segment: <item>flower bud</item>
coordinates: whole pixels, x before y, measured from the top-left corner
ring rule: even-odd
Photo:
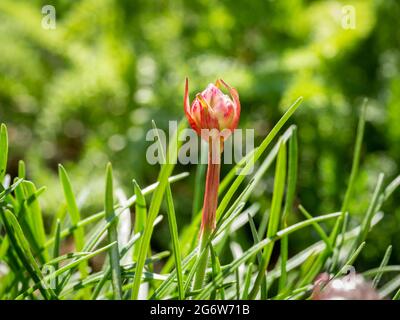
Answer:
[[[212,130],[216,129],[220,132],[228,130],[229,134],[237,127],[240,115],[240,105],[239,96],[236,90],[228,85],[221,79],[217,80],[215,84],[209,84],[206,89],[197,95],[191,106],[190,104],[188,90],[188,79],[186,79],[185,87],[184,106],[185,113],[192,128],[200,135],[202,129]],[[223,93],[220,89],[221,85],[225,87],[229,92],[230,96]]]

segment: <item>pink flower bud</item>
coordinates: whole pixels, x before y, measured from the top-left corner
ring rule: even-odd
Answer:
[[[184,106],[185,113],[192,128],[201,136],[201,129],[207,129],[209,130],[216,129],[220,132],[226,129],[230,131],[230,133],[237,127],[240,115],[240,105],[239,96],[236,90],[228,85],[221,79],[217,80],[215,84],[209,84],[205,90],[197,95],[191,106],[190,105],[188,90],[188,79],[186,79],[185,87]],[[221,84],[229,91],[230,96],[223,93],[220,89]]]

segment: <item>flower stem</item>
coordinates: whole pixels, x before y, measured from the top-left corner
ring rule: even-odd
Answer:
[[[218,203],[218,190],[220,179],[221,153],[219,144],[210,142],[208,156],[208,165],[204,198],[200,239],[199,257],[198,255],[199,262],[194,282],[194,290],[200,289],[202,287],[206,271],[208,259],[208,251],[207,244],[208,244],[210,235],[215,228],[216,220],[216,211]]]

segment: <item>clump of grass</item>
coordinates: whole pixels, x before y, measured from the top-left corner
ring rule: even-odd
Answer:
[[[305,299],[310,297],[314,279],[319,273],[328,271],[337,277],[348,264],[353,264],[368,242],[368,233],[383,218],[382,205],[400,184],[400,176],[386,186],[383,175],[379,176],[370,204],[362,222],[356,225],[349,208],[349,203],[354,195],[354,183],[360,167],[361,145],[365,120],[365,110],[360,116],[352,169],[342,208],[337,212],[316,215],[300,207],[305,219],[289,226],[286,218],[294,212],[293,204],[296,191],[298,146],[296,127],[292,125],[282,134],[282,129],[301,103],[300,98],[288,110],[252,154],[246,157],[232,169],[221,182],[219,189],[220,202],[217,209],[217,222],[200,253],[197,244],[201,212],[194,213],[192,223],[187,226],[180,225],[174,209],[173,191],[175,182],[188,176],[185,172],[173,176],[174,161],[163,164],[156,182],[144,188],[134,182],[132,196],[121,204],[116,201],[111,165],[107,164],[104,187],[104,211],[82,215],[76,201],[73,179],[61,165],[59,175],[65,201],[59,205],[67,208],[68,215],[54,216],[53,229],[46,233],[39,200],[45,190],[25,178],[25,163],[20,162],[18,175],[11,183],[6,177],[8,153],[8,141],[6,125],[1,125],[0,140],[0,276],[0,299],[230,299]],[[383,254],[381,266],[362,272],[383,296],[398,299],[400,283],[397,276],[381,285],[382,274],[400,271],[400,266],[388,264],[392,246]],[[275,161],[274,188],[270,211],[259,212],[260,205],[248,201],[250,196]],[[168,221],[171,251],[154,253],[149,246],[155,227],[162,219],[161,205],[166,201],[166,217]],[[305,230],[313,227],[322,239],[289,258],[290,237],[292,233]],[[211,253],[201,288],[192,289],[201,254],[206,251]],[[132,208],[137,213],[126,241],[120,241],[120,236],[123,213]],[[234,238],[235,232],[247,225],[251,228],[254,244],[244,249]],[[90,270],[88,261],[94,257],[106,253],[107,257],[99,271]],[[62,254],[60,248],[68,236],[73,236],[75,247],[73,252]],[[251,169],[253,159],[261,163],[249,178],[234,173],[239,169],[246,173]],[[279,261],[272,265],[270,259],[273,247],[280,241]],[[228,248],[234,248],[235,253],[230,261],[222,263],[221,253]],[[168,159],[176,157],[176,138],[168,148]],[[320,224],[328,220],[333,221],[334,226],[330,231]],[[197,182],[204,179],[205,170],[198,170]],[[164,266],[160,273],[153,270],[157,262]],[[257,226],[253,218],[259,214],[261,223]],[[186,126],[183,120],[176,135]],[[194,206],[199,209],[198,198]]]

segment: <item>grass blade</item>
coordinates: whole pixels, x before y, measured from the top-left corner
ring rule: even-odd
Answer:
[[[325,232],[322,228],[321,226],[316,223],[314,223],[313,226],[321,238],[325,243],[327,248],[328,248],[329,252],[332,252],[333,250],[330,240]],[[312,217],[310,213],[301,205],[299,205],[299,209],[302,213],[307,219],[312,219]]]
[[[348,185],[341,208],[341,212],[345,212],[348,211],[349,202],[352,196],[355,185],[355,180],[357,176],[359,167],[361,152],[362,143],[365,129],[366,108],[368,100],[365,99],[362,107],[357,129],[356,140],[354,149],[352,166]]]
[[[212,276],[213,282],[217,275],[221,273],[221,267],[219,259],[212,244],[210,244],[210,252],[211,260],[212,272],[213,278]],[[220,289],[215,290],[216,296],[218,292],[219,292],[221,300],[224,300],[225,298],[225,291],[223,287]]]
[[[134,191],[136,196],[135,211],[135,217],[134,230],[135,234],[142,233],[145,227],[147,218],[147,210],[146,201],[141,189],[135,180],[133,180],[134,186]],[[139,239],[135,244],[133,252],[133,261],[137,261],[138,254],[140,246],[141,240]]]
[[[77,225],[81,219],[80,214],[73,191],[71,183],[67,173],[65,169],[62,165],[59,165],[59,174],[60,182],[62,186],[64,193],[65,198],[67,205],[67,209],[70,215],[71,219],[73,225]],[[85,243],[84,236],[84,229],[81,227],[77,227],[73,232],[75,243],[75,247],[76,251],[83,251]],[[79,267],[82,277],[87,276],[87,263],[85,260]]]
[[[273,194],[271,208],[271,213],[268,226],[267,233],[267,238],[271,237],[277,232],[281,218],[281,210],[283,195],[285,187],[286,173],[286,144],[283,142],[281,142],[278,155],[275,173],[275,177]],[[272,253],[273,245],[267,247],[264,251],[262,255],[262,261],[259,267],[259,271],[252,289],[249,295],[249,299],[255,299],[260,287],[263,278],[264,278],[269,262]]]
[[[171,174],[172,173],[177,155],[177,151],[179,147],[177,136],[186,125],[186,121],[181,121],[181,122],[170,144],[167,156],[168,161],[162,165],[159,175],[158,181],[159,183],[154,192],[152,198],[150,205],[147,222],[144,230],[139,252],[136,271],[132,288],[132,298],[137,299],[142,278],[143,270],[153,230],[153,223],[157,216],[159,211],[166,188],[168,184],[168,179]]]
[[[115,217],[114,207],[113,186],[113,181],[112,168],[111,163],[108,163],[106,170],[105,200],[105,216],[107,221],[115,220],[109,225],[108,230],[108,239],[110,244],[115,242],[115,245],[110,248],[109,253],[110,265],[111,267],[112,283],[114,295],[114,299],[121,300],[122,298],[122,285],[120,265],[120,259],[118,245],[117,223],[118,219],[114,219]]]
[[[6,171],[7,167],[8,151],[8,137],[7,128],[5,124],[1,124],[0,129],[0,185],[2,185],[3,181]]]
[[[287,217],[292,210],[295,196],[297,179],[298,163],[298,152],[297,133],[297,129],[295,126],[289,139],[288,166],[287,190],[286,192],[285,205],[282,216],[282,228],[287,228],[287,223],[286,221]],[[287,273],[286,266],[288,258],[288,237],[283,237],[281,241],[281,253],[280,257],[281,261],[281,276],[279,279],[278,291],[281,292],[285,289],[287,280]]]
[[[203,196],[205,185],[205,177],[207,166],[207,152],[202,152],[201,155],[201,160],[199,164],[197,165],[195,178],[194,195],[192,213],[192,217],[196,217],[196,214],[202,210],[203,200]],[[201,144],[203,144],[207,147],[208,147],[207,143],[201,139]],[[206,149],[202,146],[201,150],[205,150]]]
[[[378,285],[382,276],[383,272],[383,268],[387,265],[391,255],[392,250],[392,246],[390,245],[389,245],[385,253],[381,263],[379,269],[378,273],[376,275],[373,280],[373,288],[376,288]]]
[[[181,260],[181,254],[176,217],[173,201],[172,195],[169,183],[168,182],[166,189],[166,197],[169,229],[172,240],[173,253],[174,257],[177,274],[178,290],[179,299],[184,301],[185,296],[183,280],[183,274]]]
[[[60,255],[60,249],[61,239],[60,235],[61,229],[61,223],[59,219],[57,219],[56,223],[55,236],[55,240],[53,250],[53,254],[52,256],[53,260],[59,257]],[[59,266],[58,262],[55,262],[53,265],[56,270],[60,267]],[[58,287],[58,277],[55,277],[55,285],[57,289]]]
[[[338,273],[335,274],[334,279],[345,272],[348,266],[352,266],[359,255],[365,246],[366,242],[362,242],[357,249],[353,252],[349,258]]]
[[[377,184],[375,188],[373,196],[367,211],[361,225],[361,230],[353,245],[353,249],[358,246],[359,246],[361,242],[365,241],[370,230],[372,217],[376,214],[378,207],[379,196],[380,196],[382,190],[383,184],[384,175],[382,172],[380,175],[379,173]]]
[[[43,247],[46,242],[46,237],[44,228],[43,217],[38,199],[37,191],[35,186],[32,182],[28,181],[24,181],[23,186],[25,191],[26,199],[28,199],[32,197],[32,201],[27,201],[26,205],[26,209],[29,213],[29,219],[31,227],[36,243],[39,247]],[[49,256],[47,250],[45,250],[41,253],[45,261],[49,261]]]
[[[26,174],[26,170],[24,161],[23,160],[19,160],[18,165],[18,177],[21,179],[25,179]]]

